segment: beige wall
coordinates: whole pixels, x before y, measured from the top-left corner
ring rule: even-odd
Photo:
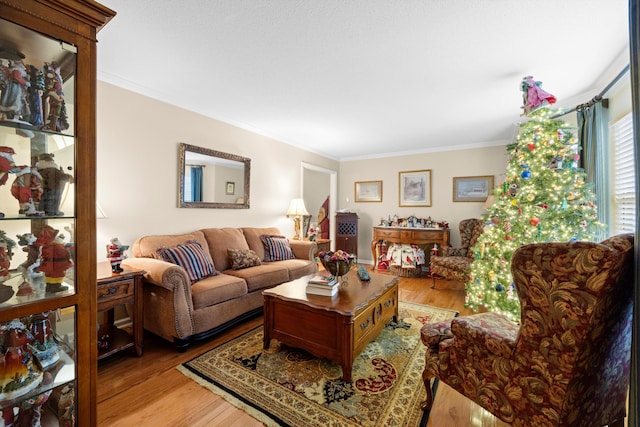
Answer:
[[[284,216],[291,199],[300,195],[301,163],[305,162],[329,169],[338,170],[338,162],[177,107],[148,98],[103,82],[98,82],[97,105],[97,200],[108,216],[97,221],[97,260],[105,260],[105,247],[110,237],[119,237],[123,244],[131,244],[137,237],[148,234],[179,233],[205,227],[240,226],[277,226],[287,236],[293,236],[293,222]],[[251,186],[250,209],[177,209],[178,142],[186,143],[251,158]]]
[[[478,217],[486,212],[482,209],[482,202],[453,202],[453,177],[478,176],[493,175],[496,186],[503,181],[508,159],[505,145],[491,147],[443,152],[437,152],[396,157],[343,162],[340,167],[339,193],[338,209],[348,209],[359,215],[358,242],[358,255],[360,262],[372,262],[370,243],[372,239],[372,226],[380,224],[380,219],[397,214],[399,218],[414,215],[420,218],[430,217],[437,221],[447,220],[451,228],[451,241],[454,246],[459,244],[458,224],[460,220],[472,217]],[[399,171],[431,170],[432,186],[432,207],[399,207]],[[354,189],[356,181],[376,181],[383,180],[383,202],[354,202]]]
[[[97,221],[98,260],[106,259],[104,248],[110,237],[119,237],[124,244],[130,244],[141,235],[179,233],[205,227],[276,226],[287,236],[293,236],[293,222],[284,216],[291,199],[300,196],[301,162],[338,171],[339,193],[337,208],[354,210],[360,217],[359,248],[360,261],[371,261],[369,246],[372,236],[371,227],[383,217],[396,214],[400,216],[414,215],[448,221],[452,228],[452,243],[458,243],[457,223],[462,219],[482,215],[481,203],[452,203],[452,178],[459,176],[494,175],[496,184],[501,183],[507,160],[505,146],[499,146],[479,149],[442,152],[378,159],[338,162],[204,116],[142,96],[103,82],[98,82],[97,147],[97,201],[108,216]],[[179,141],[251,158],[251,209],[177,209],[177,162]],[[432,208],[398,208],[398,171],[432,169]],[[354,203],[354,182],[370,180],[383,180],[383,203]]]

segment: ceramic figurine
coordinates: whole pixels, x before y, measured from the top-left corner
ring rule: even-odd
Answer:
[[[29,65],[29,72],[30,86],[28,90],[29,96],[31,114],[29,120],[32,125],[39,128],[44,125],[43,116],[43,110],[42,99],[45,86],[44,80],[44,75],[43,71],[32,65]]]
[[[27,280],[30,278],[42,276],[44,274],[35,270],[40,266],[40,261],[41,247],[36,244],[37,237],[31,233],[27,233],[20,235],[15,235],[18,239],[18,243],[22,248],[23,252],[26,252],[27,256],[26,260],[18,266],[17,270],[22,273],[23,277]]]
[[[45,105],[46,110],[44,116],[46,117],[45,122],[44,129],[59,132],[68,129],[69,125],[67,118],[66,108],[62,86],[63,80],[60,74],[60,66],[55,62],[50,63],[45,63],[44,67],[45,85],[45,90],[44,97],[47,101]]]
[[[73,176],[64,172],[62,167],[58,166],[54,160],[54,154],[50,153],[43,153],[38,156],[38,161],[36,165],[38,171],[42,179],[42,194],[38,208],[40,211],[44,211],[45,215],[50,216],[63,216],[65,213],[60,211],[61,198],[64,188],[67,183],[73,183]]]
[[[37,211],[35,208],[34,200],[39,201],[43,192],[42,187],[42,178],[37,169],[26,165],[17,167],[16,177],[13,182],[11,188],[11,193],[18,201],[19,205],[19,209],[18,213],[30,216],[41,216],[42,212]]]
[[[113,237],[115,238],[110,239],[110,242],[107,246],[107,257],[110,261],[112,269],[112,272],[117,273],[124,271],[121,267],[121,261],[126,258],[125,252],[130,246],[122,245],[117,237]]]
[[[0,56],[1,60],[5,66],[3,67],[4,73],[2,77],[4,87],[0,96],[0,119],[15,120],[19,120],[25,116],[30,115],[29,106],[27,102],[27,89],[30,85],[26,68],[23,62],[25,55],[14,49],[10,51],[4,48],[0,52]]]
[[[8,180],[8,173],[16,173],[20,171],[20,169],[16,167],[13,157],[14,154],[16,154],[13,148],[6,146],[0,146],[0,186],[4,185]],[[0,212],[0,218],[4,217],[4,213]]]
[[[38,268],[39,271],[44,272],[46,286],[45,291],[49,293],[65,291],[68,287],[62,283],[68,269],[73,266],[70,253],[63,241],[63,236],[59,234],[57,230],[46,224],[42,229],[41,233],[36,241],[37,245],[41,246],[41,264]]]

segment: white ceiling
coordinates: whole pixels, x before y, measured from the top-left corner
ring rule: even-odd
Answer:
[[[519,82],[528,74],[543,82],[543,88],[558,98],[556,106],[570,108],[597,95],[628,62],[628,0],[152,0],[101,0],[119,14],[98,34],[98,79],[338,160],[505,144],[512,140],[520,117],[522,101]]]

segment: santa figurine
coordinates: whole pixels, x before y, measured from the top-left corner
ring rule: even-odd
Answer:
[[[42,191],[42,178],[36,169],[26,165],[17,167],[16,177],[11,187],[11,193],[18,201],[19,205],[19,209],[18,213],[28,216],[42,216],[43,212],[35,210],[34,200],[39,202]]]
[[[121,267],[121,261],[126,258],[125,251],[130,247],[128,246],[122,245],[117,237],[113,237],[115,238],[110,239],[110,243],[106,246],[107,252],[107,257],[110,261],[112,269],[112,272],[117,273],[124,271]]]
[[[41,263],[37,270],[45,273],[45,281],[46,285],[45,292],[50,293],[65,291],[68,287],[62,283],[68,269],[72,267],[73,263],[68,249],[63,241],[63,236],[59,234],[59,231],[46,224],[42,229],[36,241],[37,245],[41,246]]]
[[[37,237],[31,233],[17,234],[18,244],[22,247],[22,251],[26,253],[26,260],[17,267],[17,271],[21,272],[25,280],[31,279],[42,276],[44,273],[34,271],[40,266],[40,254],[41,248],[36,243]]]
[[[13,148],[6,146],[0,146],[0,186],[5,184],[8,180],[8,173],[18,173],[21,169],[16,166],[13,157],[14,154],[16,154]],[[0,212],[0,218],[4,217],[4,213]]]
[[[39,211],[44,211],[46,216],[63,216],[65,213],[60,211],[61,198],[63,190],[66,184],[73,182],[73,176],[68,174],[63,171],[62,167],[58,166],[54,160],[54,154],[50,153],[43,153],[38,156],[38,160],[36,167],[42,179],[42,194],[38,208]]]
[[[6,49],[4,48],[0,50],[0,57],[5,65],[5,74],[3,77],[3,89],[0,95],[0,119],[5,120],[20,120],[24,117],[30,115],[29,106],[27,100],[28,89],[30,85],[28,73],[22,59],[26,56],[15,49]]]

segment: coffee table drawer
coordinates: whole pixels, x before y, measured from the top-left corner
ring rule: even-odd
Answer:
[[[369,342],[376,338],[384,327],[397,313],[397,289],[388,291],[376,300],[354,319],[354,328],[353,335],[355,354],[359,353]]]

